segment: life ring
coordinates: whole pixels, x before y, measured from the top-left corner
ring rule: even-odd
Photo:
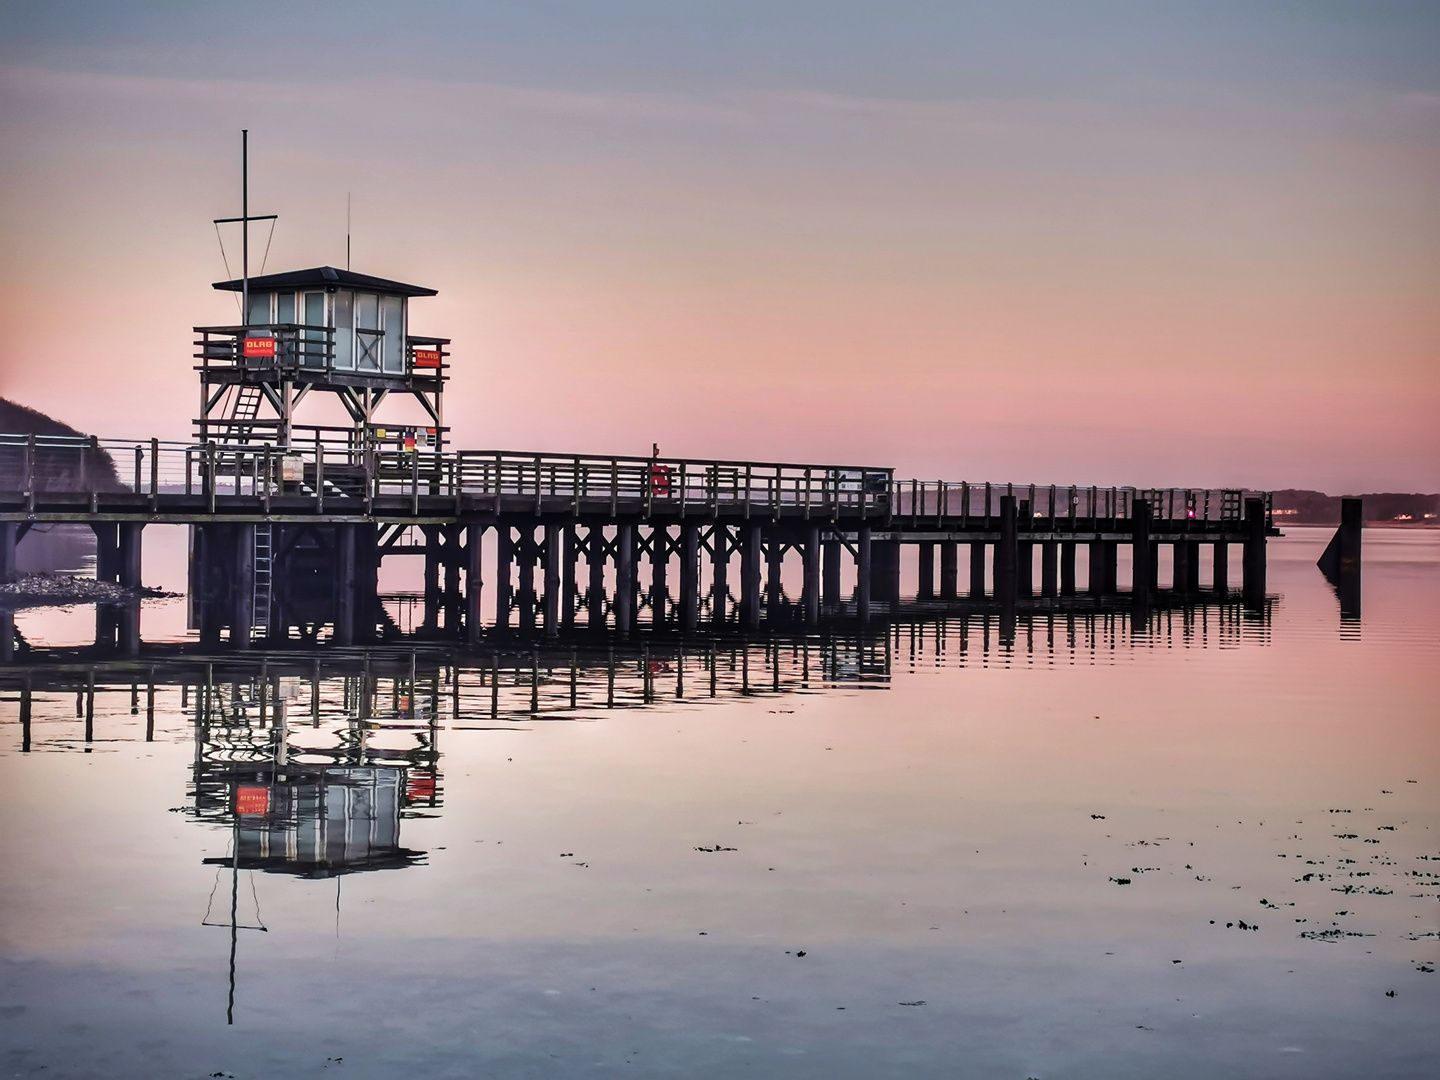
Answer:
[[[652,495],[664,497],[669,495],[671,491],[671,472],[668,466],[656,463],[651,465],[650,476],[650,488]]]

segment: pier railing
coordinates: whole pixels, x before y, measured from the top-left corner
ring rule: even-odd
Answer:
[[[1001,496],[1016,497],[1023,531],[1087,531],[1103,526],[1125,528],[1139,499],[1148,501],[1152,521],[1168,532],[1241,521],[1249,498],[1264,501],[1267,528],[1273,523],[1270,493],[1240,489],[1193,489],[1000,484],[896,479],[892,470],[871,467],[624,456],[553,455],[480,450],[442,452],[395,442],[328,441],[317,431],[314,441],[287,448],[270,444],[108,439],[0,434],[0,499],[34,506],[36,494],[128,492],[156,497],[163,494],[254,497],[307,496],[323,511],[326,499],[406,497],[417,514],[423,498],[492,498],[494,509],[572,510],[575,514],[742,514],[746,516],[873,517],[916,530],[998,528]]]
[[[1203,530],[1207,523],[1238,522],[1244,518],[1244,503],[1257,497],[1264,502],[1267,528],[1272,525],[1272,493],[1245,489],[1147,488],[951,482],[913,479],[896,481],[892,501],[895,522],[917,528],[975,528],[998,520],[1001,496],[1015,496],[1023,528],[1041,528],[1051,531],[1093,526],[1093,522],[1124,522],[1133,519],[1136,500],[1148,501],[1152,521],[1171,529],[1193,526]]]
[[[33,510],[37,493],[85,493],[128,492],[157,498],[163,494],[252,497],[267,501],[278,496],[309,496],[322,511],[326,499],[408,497],[416,514],[423,498],[491,497],[494,509],[522,509],[533,498],[536,511],[571,507],[575,513],[714,514],[776,515],[800,511],[806,516],[887,516],[894,484],[892,471],[878,468],[669,458],[528,454],[499,451],[443,452],[389,443],[345,444],[320,440],[287,448],[269,444],[108,439],[0,434],[0,499],[19,497]]]

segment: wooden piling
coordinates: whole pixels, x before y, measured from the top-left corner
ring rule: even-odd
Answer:
[[[1228,592],[1229,543],[1226,539],[1213,543],[1213,559],[1212,590],[1217,593],[1224,594]]]
[[[445,627],[450,636],[459,636],[464,600],[461,590],[461,572],[464,561],[461,536],[462,526],[457,524],[441,526],[441,534],[444,541],[442,552],[443,585],[442,593],[445,615]]]
[[[465,628],[467,642],[477,645],[483,638],[482,615],[482,540],[484,528],[475,522],[466,526],[466,578],[465,582],[466,594]]]
[[[935,553],[936,543],[928,541],[922,541],[917,546],[919,563],[918,572],[917,599],[924,600],[933,600],[935,596]]]
[[[616,630],[623,635],[628,635],[633,630],[638,584],[637,569],[635,559],[635,523],[622,521],[617,530],[617,561]]]
[[[342,646],[353,644],[356,620],[356,591],[357,577],[356,554],[356,525],[343,523],[335,526],[337,564],[336,568],[335,641]]]
[[[984,541],[974,540],[969,543],[970,563],[970,578],[968,596],[972,598],[982,598],[986,596],[986,545]]]
[[[666,608],[668,597],[668,568],[670,541],[668,526],[653,526],[650,533],[651,551],[651,586],[650,593],[653,628],[662,629],[666,621]]]
[[[945,601],[952,601],[958,598],[958,541],[947,540],[940,543],[940,598]]]
[[[1017,594],[1018,541],[1017,523],[1017,500],[1013,494],[1000,495],[999,516],[1000,538],[996,546],[993,570],[995,597],[1004,605],[1013,605]]]
[[[545,526],[543,590],[543,620],[546,636],[557,637],[560,629],[560,602],[562,563],[562,525],[558,522],[547,522]]]
[[[823,541],[822,598],[826,611],[833,610],[840,603],[841,579],[841,559],[842,545],[838,536],[829,531]]]
[[[512,567],[514,562],[515,550],[511,527],[508,523],[502,522],[496,525],[496,595],[495,628],[502,633],[507,630],[513,599]]]
[[[748,627],[757,629],[760,623],[761,597],[762,528],[757,522],[742,527],[743,545],[741,554],[742,596],[741,603],[743,620]]]
[[[1034,542],[1029,540],[1017,541],[1016,569],[1016,589],[1017,597],[1030,598],[1034,596],[1033,568],[1034,564]]]
[[[1341,524],[1317,564],[1328,581],[1336,588],[1340,603],[1342,617],[1356,619],[1361,616],[1363,501],[1357,498],[1343,498],[1341,505]]]
[[[563,628],[568,629],[573,627],[576,608],[577,594],[576,567],[577,558],[576,547],[576,528],[574,522],[566,522],[561,528],[561,559],[562,577],[561,600],[561,624]]]
[[[437,627],[440,598],[440,544],[439,527],[434,525],[421,528],[424,543],[423,598],[423,625],[426,630],[432,631]]]
[[[1077,544],[1074,540],[1060,541],[1060,596],[1072,596],[1076,594],[1077,588],[1076,565]]]
[[[821,550],[820,529],[818,524],[809,524],[806,529],[805,544],[803,553],[804,565],[803,599],[806,624],[812,626],[818,624],[820,612],[821,568]]]
[[[765,546],[767,567],[766,588],[766,603],[772,622],[779,614],[783,585],[782,579],[785,544],[785,536],[777,529],[770,529],[769,541]]]
[[[232,578],[230,643],[232,648],[250,649],[253,615],[254,563],[255,526],[251,524],[242,524],[234,527],[234,573]]]
[[[1245,516],[1246,536],[1244,541],[1242,590],[1244,602],[1249,606],[1256,607],[1263,605],[1266,589],[1266,527],[1265,502],[1260,498],[1245,499]]]
[[[700,526],[693,519],[682,522],[680,544],[680,600],[682,629],[687,632],[692,632],[698,627],[699,597],[698,583],[699,571]]]
[[[711,533],[712,555],[712,605],[711,612],[712,622],[717,628],[725,624],[727,617],[728,595],[728,565],[731,552],[729,531],[728,527],[717,522],[712,527]]]
[[[862,623],[869,621],[871,614],[872,566],[872,536],[870,527],[862,525],[857,533],[857,614]]]
[[[515,553],[518,563],[518,582],[517,597],[519,604],[519,622],[524,631],[531,632],[535,627],[537,593],[535,585],[535,566],[539,554],[534,537],[534,524],[527,521],[519,530],[519,537],[515,547]]]
[[[606,552],[607,542],[603,525],[593,524],[588,528],[587,537],[589,582],[587,592],[587,626],[593,630],[604,630],[607,624],[605,578]]]
[[[1058,541],[1052,539],[1043,541],[1041,545],[1041,596],[1051,598],[1058,596],[1058,561],[1059,545]]]
[[[1132,594],[1149,596],[1152,587],[1155,559],[1155,550],[1151,543],[1150,536],[1152,519],[1150,502],[1145,499],[1134,499],[1131,510],[1132,556]]]

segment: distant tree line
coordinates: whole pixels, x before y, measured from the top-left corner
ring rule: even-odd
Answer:
[[[1440,494],[1394,493],[1368,493],[1358,496],[1363,499],[1364,520],[1369,523],[1418,524],[1440,525]],[[1274,492],[1274,508],[1278,523],[1331,525],[1340,522],[1341,496],[1333,496],[1317,491],[1298,489],[1283,489]]]

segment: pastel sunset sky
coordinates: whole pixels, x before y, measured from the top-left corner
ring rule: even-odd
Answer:
[[[251,212],[279,214],[265,269],[345,264],[346,193],[352,195],[353,269],[440,289],[412,306],[412,330],[455,339],[447,418],[460,446],[595,453],[643,453],[895,465],[903,475],[1035,483],[1298,486],[1338,491],[1440,489],[1440,3],[780,3],[776,2],[250,3],[2,3],[0,35],[0,393],[102,435],[186,438],[197,406],[190,327],[235,321],[235,299],[209,287],[228,275],[211,218],[239,212],[239,129],[251,129]],[[230,229],[224,253],[235,270],[239,236]]]

